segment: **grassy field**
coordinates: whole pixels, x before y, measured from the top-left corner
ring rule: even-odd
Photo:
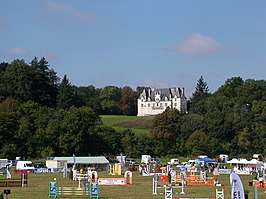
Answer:
[[[1,192],[5,189],[10,189],[11,193],[8,197],[8,199],[43,199],[48,198],[48,182],[54,178],[57,178],[57,182],[59,186],[71,186],[78,187],[78,182],[63,177],[61,173],[44,173],[36,174],[30,173],[28,178],[29,182],[27,187],[11,187],[5,188],[1,187]],[[133,174],[133,185],[115,186],[99,186],[99,198],[105,199],[109,198],[112,199],[137,199],[162,199],[165,197],[162,195],[152,195],[152,177],[143,177],[135,171]],[[185,188],[185,195],[175,195],[175,197],[191,198],[200,197],[211,197],[215,198],[215,190],[216,188],[220,189],[222,187],[200,187],[190,186]],[[225,199],[230,199],[229,175],[220,175],[220,180],[222,184],[225,189]],[[251,180],[251,176],[245,176],[240,176],[242,180],[245,190],[249,191],[249,199],[254,199],[253,187],[248,186],[248,182]],[[266,198],[266,194],[262,188],[258,188],[259,199]],[[99,172],[99,177],[111,177],[105,172]],[[59,196],[59,198],[85,198],[82,196],[77,197],[71,196]],[[175,190],[175,192],[180,191],[180,190]],[[161,188],[159,191],[163,191]]]
[[[137,136],[146,136],[148,135],[152,117],[150,116],[144,117],[130,116],[110,115],[101,115],[101,118],[104,126],[106,126],[111,127],[117,130],[131,129]]]
[[[62,173],[42,173],[38,174],[30,173],[28,178],[29,182],[27,187],[0,187],[1,193],[5,189],[10,189],[11,193],[8,197],[8,199],[43,199],[48,198],[48,190],[49,182],[55,178],[57,178],[58,186],[78,187],[78,182],[63,177]],[[104,199],[163,199],[164,195],[152,195],[152,177],[144,177],[135,171],[133,174],[133,185],[115,186],[99,186],[99,198]],[[101,116],[103,123],[103,125],[112,127],[118,130],[127,129],[132,129],[135,134],[140,136],[149,134],[148,133],[151,117],[122,116]],[[201,187],[189,186],[185,188],[185,195],[176,195],[173,197],[193,198],[200,197],[205,198],[210,197],[215,198],[215,189],[221,189],[221,187]],[[245,190],[249,192],[249,199],[254,199],[253,187],[248,186],[250,180],[252,182],[252,176],[242,175],[241,177]],[[230,199],[229,175],[220,175],[220,181],[225,189],[225,199]],[[266,198],[266,194],[264,189],[258,188],[259,199]],[[60,196],[58,197],[67,199],[74,198],[85,198],[82,196]],[[99,177],[110,177],[107,172],[98,172]],[[161,158],[162,163],[170,160],[170,158]],[[11,176],[19,178],[21,176],[12,174],[14,175]],[[174,190],[174,192],[179,192],[182,190]],[[163,192],[162,188],[157,192]]]

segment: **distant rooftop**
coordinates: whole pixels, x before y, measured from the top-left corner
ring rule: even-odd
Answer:
[[[107,164],[110,162],[103,156],[96,156],[94,157],[75,157],[75,160],[76,164]],[[62,160],[67,161],[68,164],[74,164],[74,160],[73,156],[69,156],[71,157],[55,157],[54,160]]]

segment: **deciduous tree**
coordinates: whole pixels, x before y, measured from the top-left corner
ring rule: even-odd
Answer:
[[[121,91],[120,106],[120,110],[123,115],[136,115],[137,109],[137,99],[138,97],[137,92],[133,91],[129,86],[126,86],[121,89]]]
[[[120,90],[118,87],[112,86],[106,86],[105,88],[100,91],[99,98],[100,99],[102,108],[104,112],[104,114],[119,114],[119,106],[120,94]]]
[[[157,157],[159,155],[174,154],[177,152],[176,147],[176,140],[179,135],[180,137],[180,124],[181,126],[180,119],[181,115],[177,109],[172,109],[168,107],[164,112],[160,114],[155,116],[150,131],[151,136],[156,140],[156,153]],[[167,147],[167,151],[165,151],[166,149]]]

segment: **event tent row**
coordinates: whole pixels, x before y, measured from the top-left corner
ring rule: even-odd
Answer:
[[[234,158],[231,160],[227,161],[227,163],[234,164],[244,164],[251,165],[255,165],[261,162],[255,159],[248,160],[243,158],[239,159]]]

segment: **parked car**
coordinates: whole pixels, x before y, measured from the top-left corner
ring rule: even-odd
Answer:
[[[157,158],[151,158],[150,161],[151,164],[154,164],[162,162]]]
[[[183,162],[179,163],[176,167],[178,169],[182,168],[186,168],[188,164],[187,162]]]
[[[7,168],[5,167],[9,164],[8,159],[0,159],[0,168]]]
[[[170,160],[171,161],[167,163],[169,164],[171,164],[174,165],[172,164],[177,165],[179,164],[179,159],[175,158],[174,158]]]
[[[126,163],[129,164],[138,164],[138,163],[135,159],[131,158],[126,158]]]
[[[109,163],[118,163],[120,162],[116,159],[109,159]]]
[[[47,168],[47,167],[44,163],[36,162],[38,163],[34,163],[33,165],[35,169],[38,168]]]
[[[36,173],[50,172],[49,171],[49,170],[47,166],[46,165],[46,164],[39,162],[33,164],[34,168],[33,172]]]

